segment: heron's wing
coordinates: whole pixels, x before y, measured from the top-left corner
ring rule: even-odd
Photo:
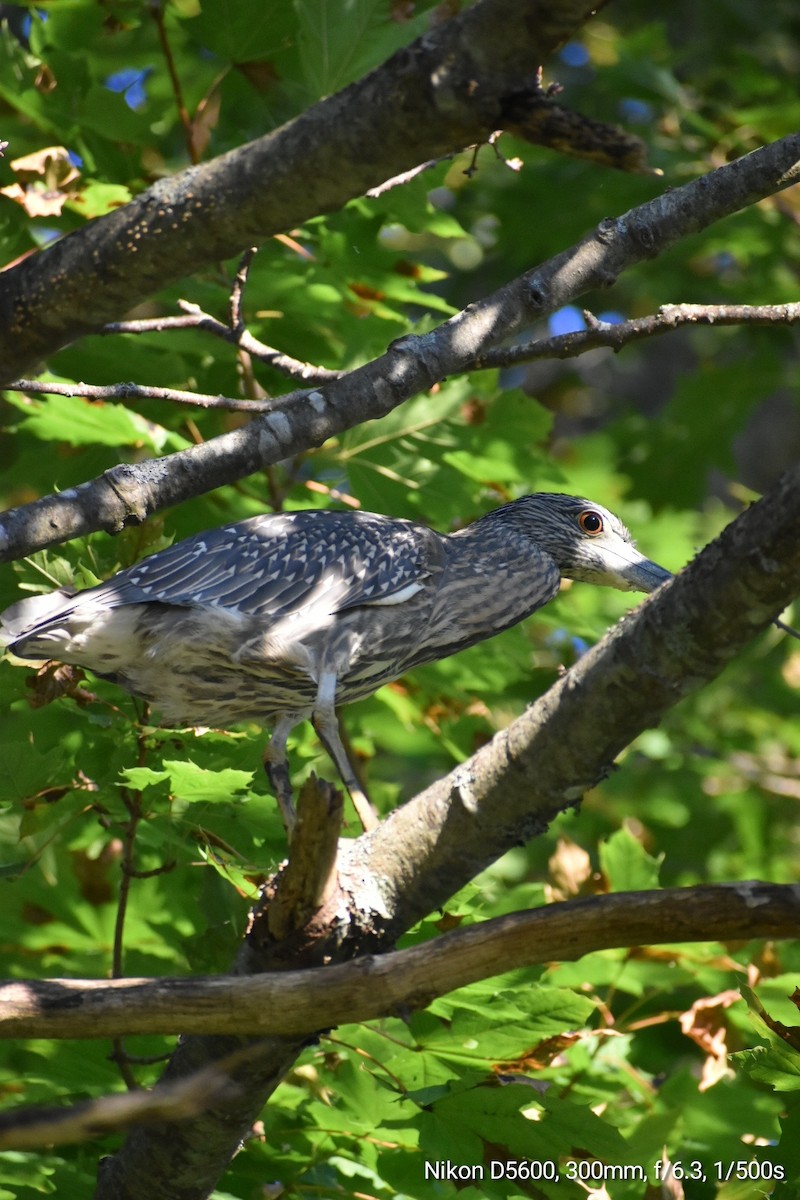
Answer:
[[[244,615],[279,617],[297,609],[326,593],[331,612],[366,604],[389,604],[420,590],[436,559],[438,535],[412,523],[368,514],[315,511],[262,516],[190,537],[141,561],[92,591],[93,597],[111,607],[146,602],[187,606],[200,604],[239,612]]]
[[[24,598],[8,608],[0,614],[0,646],[10,646],[33,630],[47,626],[60,619],[63,614],[70,606],[73,593],[66,589],[58,589],[49,593]]]

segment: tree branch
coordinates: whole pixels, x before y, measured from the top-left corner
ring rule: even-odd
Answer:
[[[548,358],[565,359],[575,357],[594,349],[609,348],[617,353],[631,343],[662,335],[684,326],[755,325],[792,325],[800,321],[800,302],[761,306],[678,304],[661,305],[656,314],[617,323],[604,322],[585,310],[586,329],[509,347],[490,350],[463,367],[467,370],[501,368]],[[190,406],[256,413],[270,412],[275,405],[269,400],[245,400],[129,383],[102,385],[21,379],[7,385],[7,389],[33,395],[39,394],[77,396],[102,401],[123,401],[153,399]],[[152,332],[192,326],[205,329],[245,350],[254,357],[299,380],[321,382],[342,378],[343,372],[333,371],[293,359],[255,339],[243,329],[235,330],[198,310],[196,317],[159,318],[128,322],[106,327],[100,332]]]
[[[202,1114],[212,1102],[223,1102],[237,1091],[228,1073],[238,1065],[241,1053],[199,1071],[187,1079],[150,1091],[135,1089],[69,1107],[49,1107],[17,1109],[0,1115],[0,1149],[33,1149],[58,1144],[83,1142],[146,1123],[173,1123],[187,1120]]]
[[[274,401],[271,411],[242,428],[164,458],[113,468],[99,479],[5,512],[0,525],[0,561],[9,561],[42,548],[99,529],[116,533],[130,523],[139,523],[158,510],[203,493],[314,446],[358,424],[382,416],[449,375],[459,374],[519,328],[593,289],[610,286],[623,270],[665,251],[682,238],[796,182],[800,176],[800,133],[761,149],[615,218],[606,220],[577,244],[472,305],[429,333],[401,338],[381,357],[342,378],[310,391],[294,391]]]
[[[597,7],[591,0],[560,0],[542,7],[536,0],[479,0],[460,15],[438,25],[362,79],[322,101],[272,133],[209,162],[160,181],[130,203],[75,232],[0,275],[0,384],[26,372],[61,346],[99,328],[165,286],[322,213],[338,210],[349,200],[426,159],[437,158],[480,141],[504,125],[513,105],[514,122],[523,121],[525,94],[537,105],[541,97],[534,85],[536,69]]]
[[[301,1034],[318,1031],[322,1015],[327,1027],[381,1018],[424,1007],[441,994],[509,970],[554,961],[571,961],[602,949],[669,943],[795,937],[800,919],[800,886],[748,882],[614,894],[554,904],[540,909],[514,913],[454,931],[408,949],[324,967],[249,976],[103,980],[32,980],[8,982],[0,988],[0,1038],[83,1038],[162,1034]]]
[[[179,307],[184,308],[184,316],[139,319],[106,324],[97,332],[101,334],[166,332],[172,329],[197,328],[231,344],[244,351],[260,362],[300,383],[315,385],[342,378],[345,372],[297,360],[262,342],[238,322],[227,325],[201,310],[199,306],[186,301],[179,301]],[[8,386],[14,388],[16,383]]]
[[[61,383],[56,381],[20,379],[8,385],[7,390],[33,395],[41,394],[68,396],[80,396],[93,401],[126,401],[151,399],[203,408],[214,408],[230,411],[260,413],[269,412],[272,406],[269,401],[236,399],[222,395],[213,395],[131,383],[122,383],[111,385],[95,385],[83,383]]]
[[[471,363],[469,369],[500,368],[547,358],[568,359],[598,348],[610,348],[616,353],[631,343],[667,333],[686,325],[792,325],[800,321],[800,302],[761,306],[739,305],[667,304],[660,306],[656,314],[617,323],[601,321],[588,311],[583,313],[588,328],[511,347],[489,350]]]

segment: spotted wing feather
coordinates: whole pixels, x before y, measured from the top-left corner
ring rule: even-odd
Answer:
[[[408,522],[355,513],[311,512],[258,517],[189,538],[117,575],[107,585],[110,603],[158,602],[179,605],[200,604],[234,609],[253,616],[282,616],[298,607],[326,581],[331,586],[336,610],[378,602],[426,576],[430,531]]]
[[[107,582],[73,596],[61,595],[60,602],[45,605],[42,597],[18,605],[12,637],[6,639],[19,651],[25,649],[27,640],[63,625],[77,608],[85,609],[88,601],[100,610],[145,603],[224,609],[259,619],[277,619],[296,610],[324,590],[331,613],[363,605],[391,603],[392,596],[422,586],[437,555],[439,536],[420,525],[370,514],[319,511],[261,516],[190,537],[122,571]]]

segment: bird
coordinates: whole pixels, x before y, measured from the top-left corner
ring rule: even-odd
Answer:
[[[440,660],[512,627],[554,599],[563,579],[650,593],[671,577],[671,573],[639,552],[625,524],[604,506],[580,497],[543,491],[501,505],[456,531],[443,534],[419,522],[356,510],[307,510],[263,514],[191,536],[138,561],[100,584],[75,593],[65,589],[23,599],[0,614],[0,643],[19,660],[55,660],[84,667],[154,705],[167,725],[224,728],[248,721],[272,728],[263,763],[290,838],[295,820],[287,756],[287,740],[297,724],[309,718],[368,830],[377,822],[340,737],[336,707],[368,696],[418,665]]]

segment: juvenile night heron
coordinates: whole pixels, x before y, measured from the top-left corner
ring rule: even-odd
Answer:
[[[299,722],[309,717],[367,826],[372,815],[340,738],[334,706],[364,698],[416,665],[438,660],[515,625],[556,596],[562,578],[650,593],[671,574],[639,553],[621,520],[599,504],[567,495],[539,493],[508,503],[453,534],[444,535],[410,521],[361,512],[311,511],[260,516],[187,538],[79,594],[60,591],[20,601],[1,615],[0,637],[14,655],[26,659],[53,659],[86,667],[152,703],[169,724],[223,727],[252,720],[274,727],[264,761],[288,827],[293,813],[286,753],[287,736]]]

